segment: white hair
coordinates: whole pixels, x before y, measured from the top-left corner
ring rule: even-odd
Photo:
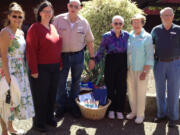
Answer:
[[[170,10],[174,16],[174,10],[170,7],[166,7],[164,8],[160,11],[160,15],[162,15],[165,11]]]
[[[124,20],[122,16],[118,15],[116,15],[112,18],[112,22],[114,22],[115,19],[121,20],[121,21],[124,25]]]
[[[80,6],[81,4],[80,0],[69,0],[69,3],[73,2],[77,2]]]

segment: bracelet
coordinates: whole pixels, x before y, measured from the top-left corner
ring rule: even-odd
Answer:
[[[142,72],[146,73],[149,72],[145,70]]]

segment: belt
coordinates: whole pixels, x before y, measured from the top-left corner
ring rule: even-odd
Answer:
[[[62,52],[63,55],[74,55],[79,53],[83,51],[85,49],[82,49],[82,50],[74,52]]]
[[[171,62],[179,59],[180,57],[180,56],[177,56],[177,57],[166,59],[157,58],[157,61],[164,62]]]

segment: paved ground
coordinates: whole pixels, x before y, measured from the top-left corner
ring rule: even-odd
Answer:
[[[51,129],[48,135],[179,135],[180,133],[180,127],[178,124],[177,128],[168,128],[166,122],[159,124],[154,123],[153,121],[153,117],[151,116],[146,119],[144,123],[140,125],[136,125],[133,120],[131,121],[123,120],[125,121],[119,120],[110,120],[106,118],[102,120],[97,121],[93,121],[82,118],[80,119],[75,119],[71,117],[71,116],[67,114],[58,124],[58,128],[56,129]],[[31,126],[31,120],[27,120],[29,121],[19,121],[21,122],[15,121],[15,126],[26,130],[30,128]],[[32,131],[28,133],[26,134],[28,135],[42,135],[38,133]]]
[[[146,104],[146,118],[144,124],[139,125],[135,124],[133,120],[131,121],[123,120],[110,120],[106,118],[102,120],[96,121],[89,120],[82,118],[78,119],[74,119],[71,115],[67,114],[65,116],[58,124],[58,128],[56,129],[50,128],[50,132],[46,135],[180,135],[180,121],[178,121],[178,123],[177,128],[168,128],[167,126],[167,122],[166,122],[159,124],[153,122],[153,120],[156,115],[156,105],[155,98],[153,95],[155,94],[154,83],[152,74],[151,73],[150,80],[148,86],[148,96]],[[31,119],[25,121],[21,121],[15,120],[14,123],[15,127],[19,129],[24,129],[22,130],[27,131],[31,128],[32,123]],[[32,131],[30,131],[25,135],[41,135],[40,133]],[[129,112],[129,108],[128,101],[126,107],[126,112]]]

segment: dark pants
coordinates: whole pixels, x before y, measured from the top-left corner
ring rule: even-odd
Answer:
[[[30,76],[30,82],[31,88],[34,104],[35,112],[35,116],[33,119],[33,126],[43,126],[47,123],[53,119],[54,106],[56,98],[56,94],[57,90],[59,75],[59,64],[39,64],[38,67],[38,71],[39,75],[37,79],[35,79]]]
[[[126,97],[127,85],[127,54],[125,53],[119,53],[117,54],[108,54],[105,59],[105,83],[107,87],[108,93],[108,98],[111,99],[112,103],[109,108],[110,111],[124,112],[124,106]]]
[[[56,112],[56,114],[60,114],[58,113],[65,109],[66,111],[67,109],[71,111],[74,109],[78,109],[78,108],[75,102],[75,99],[78,95],[80,91],[80,81],[82,72],[84,68],[84,52],[83,50],[79,52],[74,54],[62,53],[63,68],[60,73],[60,77],[59,82],[57,95],[56,100],[58,104],[58,108]],[[71,89],[69,90],[68,91],[66,87],[67,79],[68,75],[70,70],[71,70],[71,75],[72,79],[71,84]]]

